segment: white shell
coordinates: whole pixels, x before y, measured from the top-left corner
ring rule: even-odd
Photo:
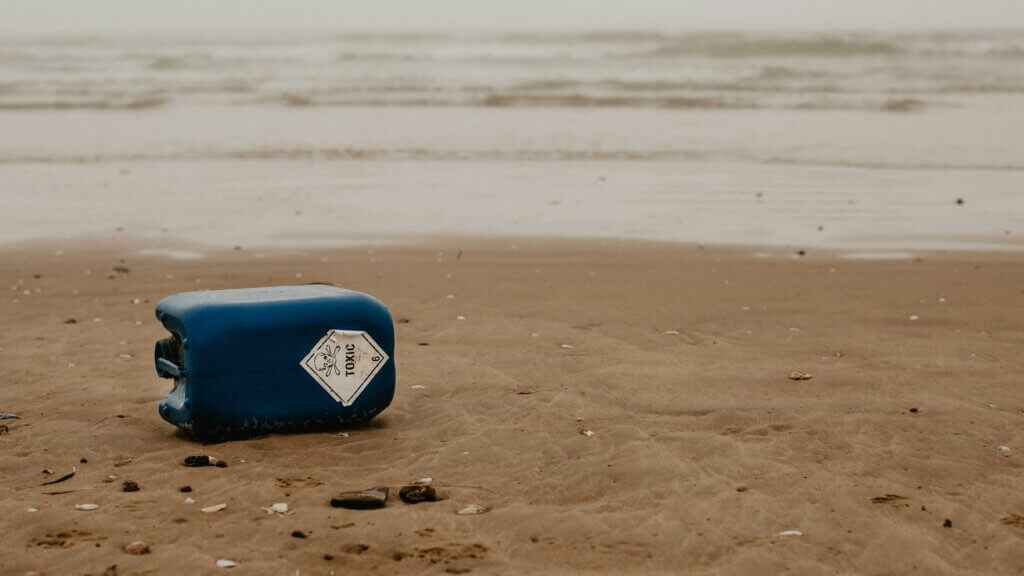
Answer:
[[[75,507],[76,510],[89,511],[95,510],[99,508],[99,506],[95,504],[91,503],[84,504],[76,504]]]
[[[224,503],[210,506],[202,508],[202,512],[207,513],[212,513],[220,511],[226,508],[228,506]]]
[[[237,566],[238,564],[232,560],[224,559],[219,559],[216,563],[217,566],[221,568],[232,568]]]
[[[472,515],[483,514],[489,510],[486,506],[477,504],[470,504],[465,507],[459,510],[458,510],[457,514],[462,515]]]
[[[797,530],[786,530],[779,533],[780,536],[802,536],[803,534],[801,531]]]

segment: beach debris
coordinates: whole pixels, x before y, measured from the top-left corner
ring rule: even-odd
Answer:
[[[56,479],[45,482],[38,486],[43,486],[55,484],[66,481],[76,475],[76,469],[74,466],[71,471]],[[43,473],[46,474],[53,474],[48,470],[44,470]]]
[[[129,360],[133,358],[132,357],[131,355],[126,353],[123,353],[119,354],[119,359],[125,360]]]
[[[587,437],[593,437],[595,434],[592,430],[584,428],[579,430],[579,433]]]
[[[450,299],[455,299],[455,295],[453,294],[448,294],[446,297],[446,299],[452,300]]]
[[[85,511],[92,511],[97,509],[100,507],[96,504],[92,503],[87,503],[83,504],[76,504],[75,507],[76,510]]]
[[[420,384],[416,384],[411,386],[411,389],[424,389],[427,387],[425,386]]]
[[[1002,524],[1024,528],[1024,515],[1014,513],[1007,516],[999,520]]]
[[[13,413],[5,412],[0,412],[0,420],[13,419],[20,419],[20,417]]]
[[[399,490],[399,496],[401,500],[409,504],[415,504],[423,502],[434,502],[438,499],[436,491],[433,487],[426,484],[416,484],[404,486]]]
[[[801,249],[796,252],[797,255],[803,257],[801,256],[805,256],[807,252],[805,250]]]
[[[331,499],[330,503],[332,507],[337,507],[351,509],[372,509],[384,507],[386,503],[388,495],[388,486],[377,486],[365,490],[344,492]]]
[[[573,349],[574,347],[573,345],[569,344],[561,344],[560,347],[562,349]]]
[[[350,436],[350,434],[346,432],[340,432],[333,434],[336,436],[346,438]]]
[[[196,503],[196,500],[190,497],[185,497],[187,498],[183,501],[186,505],[190,505]]]
[[[207,455],[193,455],[185,458],[183,464],[185,467],[197,467],[214,466],[222,468],[227,468],[227,462]]]
[[[237,562],[227,559],[220,559],[216,561],[216,565],[221,568],[233,568],[239,565]]]
[[[291,532],[291,536],[294,538],[302,539],[306,539],[308,537],[307,536],[303,531],[299,530],[295,530]]]
[[[796,371],[789,373],[788,377],[790,380],[799,381],[809,380],[813,377],[811,373]]]
[[[457,315],[455,319],[461,321],[466,319],[466,317],[462,315]]]
[[[485,513],[489,511],[489,507],[482,505],[473,503],[466,506],[457,511],[457,515],[476,515]]]
[[[148,546],[145,542],[140,540],[141,541],[135,541],[130,543],[124,547],[124,551],[129,554],[134,555],[140,555],[149,554],[150,550]]]
[[[87,463],[88,463],[88,459],[84,457],[82,457],[79,462],[84,464]]]
[[[780,536],[801,536],[804,534],[799,530],[784,530],[779,533]]]
[[[277,514],[281,516],[288,512],[289,507],[287,503],[275,503],[268,507],[263,507],[262,510],[269,514]]]
[[[117,479],[116,475],[111,474],[104,478],[103,482],[109,483],[113,482]]]
[[[948,519],[945,519],[943,523],[943,527],[947,528],[951,528],[952,526],[952,520],[947,518]]]
[[[873,497],[871,500],[872,503],[879,504],[893,504],[908,499],[907,497],[895,494],[885,494],[887,495]]]
[[[909,318],[910,321],[915,321],[919,319],[920,318],[916,315],[910,315]]]
[[[202,512],[207,513],[215,513],[225,509],[227,507],[226,503],[222,503],[216,505],[208,506],[201,509]]]
[[[909,410],[909,412],[914,413],[918,413],[919,411],[920,410],[916,407],[911,407]]]
[[[122,488],[121,488],[123,492],[136,492],[140,490],[139,484],[133,481],[129,480],[125,480],[122,484]]]
[[[412,483],[414,484],[429,484],[433,481],[433,477],[424,477],[419,479]]]
[[[962,198],[957,198],[955,202],[958,205],[963,205],[964,203],[964,199]]]
[[[182,486],[179,488],[179,492],[184,493],[191,493],[193,490],[191,486],[189,485],[184,485],[186,486]]]
[[[114,467],[122,467],[131,463],[134,461],[134,457],[129,456],[123,458],[114,464]]]
[[[997,449],[1004,456],[1010,456],[1011,451],[1009,447],[1004,445],[1001,445],[997,447]]]
[[[663,335],[679,335],[679,331],[677,330],[667,330],[663,332]]]

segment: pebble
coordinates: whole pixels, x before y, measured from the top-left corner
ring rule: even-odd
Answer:
[[[595,434],[592,430],[588,429],[581,429],[579,434],[589,437],[593,437]]]
[[[457,514],[462,515],[474,515],[486,513],[489,510],[486,506],[477,504],[470,504],[465,507],[457,511]]]
[[[567,344],[561,344],[560,348],[565,349],[573,349],[574,347],[573,345]]]
[[[221,568],[232,568],[237,566],[238,564],[232,560],[224,559],[220,559],[216,561],[216,565]]]
[[[134,555],[139,555],[148,554],[150,550],[147,544],[143,541],[134,541],[124,547],[124,551],[129,554]]]
[[[84,504],[76,504],[75,507],[76,510],[87,511],[92,511],[98,509],[99,507],[98,505],[91,503]]]
[[[202,508],[202,512],[207,513],[213,513],[221,511],[227,507],[226,503],[219,504],[210,506]]]
[[[191,493],[193,490],[191,486],[190,485],[186,485],[179,488],[179,492],[184,493]]]
[[[411,386],[411,389],[425,389],[426,387],[426,386],[418,384]]]
[[[388,495],[388,486],[378,486],[360,491],[356,491],[344,492],[331,499],[330,503],[332,507],[337,507],[351,509],[371,509],[384,507],[386,503]]]
[[[406,503],[413,504],[424,502],[435,502],[437,498],[436,490],[431,486],[423,484],[416,484],[402,487],[399,492],[400,499]]]
[[[786,530],[779,533],[780,536],[802,536],[803,534],[801,531],[797,530]]]
[[[299,530],[295,530],[291,532],[291,536],[294,538],[302,539],[306,539],[308,537],[307,536],[303,531]]]
[[[679,335],[679,334],[678,330],[668,330],[664,332],[663,331],[663,335]]]
[[[466,317],[462,315],[458,315],[457,317],[456,315],[456,320],[460,320],[461,321],[466,319]]]
[[[33,507],[27,509],[27,512],[31,513],[36,512],[38,512],[38,509]]]
[[[135,492],[140,490],[139,484],[133,481],[127,480],[122,483],[122,492]]]
[[[288,508],[289,508],[287,503],[275,503],[268,507],[261,508],[269,514],[278,514],[282,515],[288,512]]]
[[[1009,446],[1001,445],[996,449],[1000,452],[1005,456],[1010,456],[1010,450]]]
[[[789,374],[788,377],[791,380],[800,381],[805,380],[809,380],[812,378],[812,374],[805,372],[794,371]]]
[[[185,458],[182,464],[187,467],[197,467],[214,466],[222,468],[228,467],[225,461],[205,455],[193,455]]]
[[[190,497],[187,497],[184,501],[185,504],[190,505],[195,503],[197,501]]]

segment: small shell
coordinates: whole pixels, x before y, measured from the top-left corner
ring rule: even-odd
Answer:
[[[801,531],[797,530],[786,530],[779,533],[780,536],[802,536],[803,534]]]
[[[457,514],[462,515],[473,515],[482,514],[488,512],[489,510],[487,506],[476,504],[470,504],[465,507],[457,511]]]
[[[210,506],[202,508],[202,512],[207,513],[214,513],[222,510],[227,507],[226,503],[219,504]]]
[[[812,378],[812,374],[805,372],[794,371],[789,374],[788,377],[791,380],[800,381],[805,380],[809,380]]]
[[[573,349],[574,347],[573,345],[567,344],[561,344],[560,348],[565,349]]]
[[[97,509],[100,507],[96,504],[90,503],[84,504],[76,504],[75,507],[76,510],[87,511],[92,511]]]
[[[232,560],[224,559],[219,559],[216,563],[217,566],[221,568],[232,568],[237,566],[238,564]]]
[[[593,437],[595,434],[592,430],[588,429],[581,429],[579,434],[589,437]]]
[[[190,505],[195,503],[197,501],[190,497],[187,497],[184,501],[184,503]]]

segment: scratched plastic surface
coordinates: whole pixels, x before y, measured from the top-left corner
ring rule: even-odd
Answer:
[[[166,297],[156,306],[156,315],[171,336],[156,343],[155,359],[158,376],[175,380],[173,390],[160,402],[159,413],[167,421],[188,432],[201,437],[245,437],[275,431],[326,430],[369,420],[385,409],[392,400],[395,388],[394,333],[392,318],[386,307],[370,295],[324,285],[310,285],[181,293]],[[382,350],[383,363],[347,407],[337,399],[302,364],[304,358],[311,357],[316,345],[335,330],[365,332]],[[322,355],[315,367],[342,374],[345,366],[324,366],[324,360],[344,362],[344,350],[337,358]]]

